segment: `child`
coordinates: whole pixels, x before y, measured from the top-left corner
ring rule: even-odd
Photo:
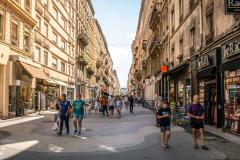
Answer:
[[[163,149],[169,148],[169,144],[168,144],[170,136],[170,121],[171,111],[168,105],[168,102],[166,101],[164,101],[162,105],[162,109],[161,107],[158,112],[158,117],[160,125],[160,129],[162,134],[161,133],[162,145]]]

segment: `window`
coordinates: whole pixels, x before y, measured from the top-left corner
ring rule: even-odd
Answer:
[[[24,50],[25,52],[29,52],[30,50],[30,29],[26,27],[24,29]]]
[[[54,5],[53,10],[53,15],[56,20],[58,20],[58,11],[56,7]]]
[[[68,66],[68,75],[72,76],[71,75],[71,68],[69,64]]]
[[[71,32],[72,30],[70,29],[72,29],[70,24],[68,24],[69,28],[68,31],[69,29],[69,35],[71,36],[72,33]]]
[[[37,24],[37,28],[40,32],[41,30],[41,18],[38,16],[36,16]]]
[[[44,25],[44,31],[43,31],[45,36],[48,37],[48,26],[45,22]]]
[[[68,52],[71,57],[71,50],[72,52],[71,47],[69,44],[68,48]]]
[[[190,37],[191,35],[190,39],[191,37],[191,42],[190,43],[191,47],[195,48],[195,27],[193,27],[190,31]]]
[[[31,13],[31,0],[25,0],[25,10],[29,13]]]
[[[179,62],[181,62],[183,61],[183,39],[180,39],[179,44],[179,58],[178,56]]]
[[[74,76],[74,70],[72,66],[72,76]]]
[[[52,58],[52,68],[56,70],[57,70],[57,58],[53,57]]]
[[[175,28],[175,20],[174,7],[171,12],[171,20],[172,28],[172,32],[174,32]]]
[[[18,35],[18,31],[19,27],[18,29],[19,25],[18,22],[16,20],[12,19],[11,22],[11,44],[15,46],[18,46],[18,37],[19,39]]]
[[[67,28],[66,23],[66,21],[64,17],[63,16],[61,17],[62,21],[62,25],[64,28],[65,30]]]
[[[3,40],[4,34],[4,14],[0,9],[0,40]]]
[[[61,62],[61,70],[64,74],[65,72],[65,62]]]
[[[35,52],[34,58],[36,62],[42,63],[41,62],[41,49],[38,47],[36,47]]]
[[[53,41],[56,45],[58,42],[58,35],[56,31],[53,31]]]
[[[46,52],[44,52],[44,65],[48,66],[48,53]]]
[[[179,16],[180,23],[183,19],[183,10],[184,12],[183,0],[179,0],[179,14],[180,18]]]
[[[65,51],[65,46],[66,44],[64,39],[62,37],[61,42],[61,49]]]
[[[211,13],[206,16],[207,26],[207,33],[209,34],[213,33],[213,13]]]

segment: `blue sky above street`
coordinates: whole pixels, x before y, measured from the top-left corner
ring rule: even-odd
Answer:
[[[129,70],[132,60],[131,45],[133,40],[135,36],[137,25],[139,13],[141,2],[141,0],[92,0],[93,5],[95,10],[95,16],[98,20],[102,28],[104,34],[107,40],[110,53],[113,59],[114,67],[117,71],[121,87],[126,87],[127,85],[128,74]]]

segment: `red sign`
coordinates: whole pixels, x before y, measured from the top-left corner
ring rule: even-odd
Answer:
[[[168,67],[166,66],[161,66],[161,72],[163,73],[168,71]]]

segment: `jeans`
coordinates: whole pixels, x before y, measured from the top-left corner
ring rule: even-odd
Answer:
[[[130,113],[133,113],[133,103],[130,103]]]
[[[64,116],[66,115],[61,115],[60,120],[60,132],[64,131],[63,130],[63,124],[65,120],[65,124],[67,131],[68,134],[69,132],[69,117]]]
[[[107,113],[107,117],[109,115],[108,112],[107,106],[105,105],[101,106],[103,107],[103,116],[105,116],[105,111]]]

